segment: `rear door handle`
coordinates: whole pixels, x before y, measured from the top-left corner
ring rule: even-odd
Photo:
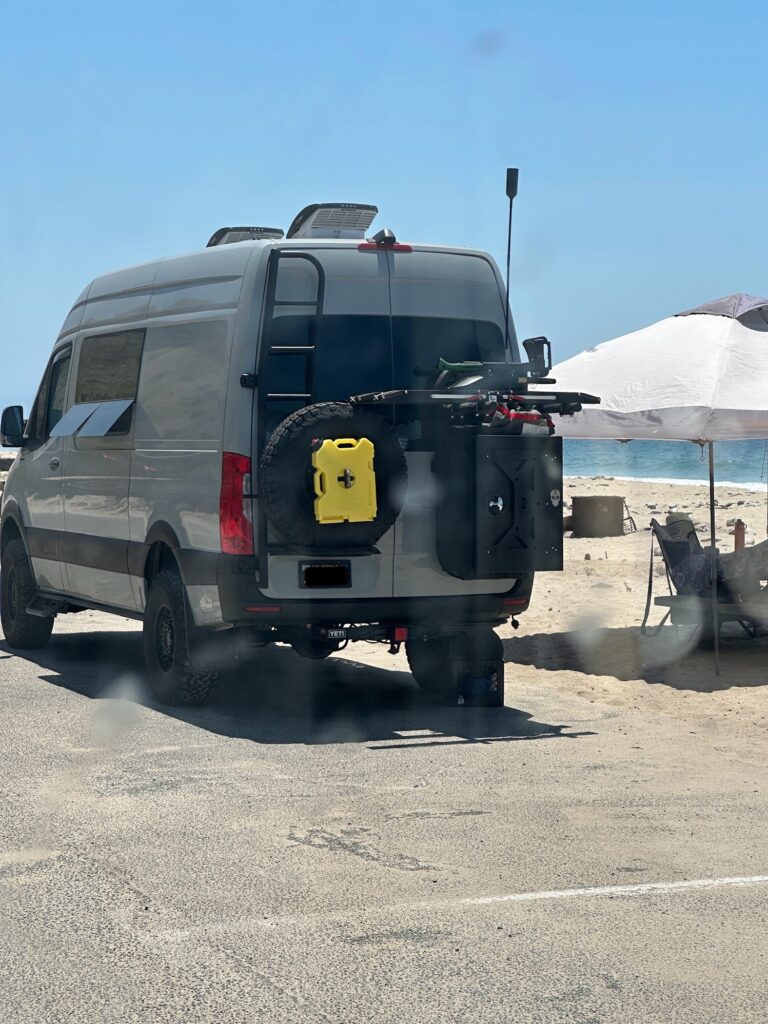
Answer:
[[[57,470],[60,466],[60,458],[53,456],[49,462],[49,466],[51,470]]]

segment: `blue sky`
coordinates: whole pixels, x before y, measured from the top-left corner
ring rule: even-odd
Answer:
[[[286,226],[300,207],[315,200],[376,202],[381,212],[376,226],[391,226],[401,238],[466,245],[489,250],[503,263],[505,242],[504,168],[521,167],[514,231],[512,299],[519,335],[549,334],[558,358],[731,290],[768,294],[768,264],[763,230],[768,196],[768,142],[765,131],[768,64],[762,55],[768,22],[764,3],[648,2],[639,5],[587,2],[295,2],[73,3],[8,4],[0,37],[0,191],[0,298],[3,322],[0,355],[0,406],[19,400],[28,408],[51,345],[73,300],[93,277],[109,269],[202,246],[216,227],[233,222]]]

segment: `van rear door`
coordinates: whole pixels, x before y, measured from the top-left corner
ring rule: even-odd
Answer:
[[[506,357],[503,289],[493,263],[482,255],[420,248],[403,252],[345,246],[276,249],[268,284],[261,361],[256,463],[266,440],[281,420],[295,409],[311,403],[346,400],[352,395],[397,388],[424,388],[439,359],[503,361]],[[406,504],[394,527],[376,543],[378,554],[354,559],[351,597],[434,596],[500,593],[510,589],[512,580],[458,579],[444,571],[437,557],[436,508],[441,498],[432,466],[434,453],[423,449],[418,438],[403,437],[410,471]],[[302,554],[286,550],[263,517],[259,519],[260,576],[268,578],[268,596],[307,598],[307,591],[300,588],[297,561]],[[517,355],[513,326],[509,321],[512,355]],[[338,597],[338,593],[317,590],[313,597]],[[344,550],[332,551],[329,557],[345,557]]]
[[[411,252],[389,253],[394,387],[400,388],[423,388],[427,380],[419,371],[434,369],[440,357],[452,362],[469,361],[505,361],[504,295],[494,265],[480,254],[418,249]],[[434,452],[421,450],[417,442],[408,444],[409,479],[406,503],[394,526],[393,597],[420,597],[500,593],[509,590],[513,581],[504,579],[458,579],[444,570],[437,556],[437,506],[445,499],[434,471]],[[517,359],[517,346],[510,318],[509,331],[512,354]]]
[[[393,371],[390,326],[389,264],[386,252],[360,252],[355,245],[276,249],[272,254],[268,279],[257,402],[257,424],[254,465],[272,431],[291,412],[311,403],[346,400],[350,395],[392,387]],[[391,530],[376,543],[377,553],[352,557],[351,586],[342,593],[334,588],[314,588],[308,592],[300,583],[299,563],[318,553],[289,551],[262,514],[256,518],[260,577],[265,595],[277,598],[388,598],[392,597],[393,535]],[[327,557],[348,557],[348,551],[326,552]]]

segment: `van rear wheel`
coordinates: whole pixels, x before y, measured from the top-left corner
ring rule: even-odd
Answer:
[[[423,691],[443,703],[456,703],[460,697],[465,705],[488,707],[500,707],[504,705],[504,666],[502,641],[491,628],[479,627],[451,636],[415,637],[406,641],[406,654],[414,679]]]
[[[451,669],[450,644],[450,637],[412,637],[405,642],[405,650],[411,672],[419,688],[431,697],[443,703],[456,703],[457,695],[456,683]]]
[[[29,615],[26,609],[37,594],[37,588],[23,541],[18,538],[9,541],[2,553],[2,563],[0,569],[0,618],[4,638],[13,649],[32,649],[44,647],[49,640],[53,627],[53,616],[43,617]]]
[[[178,706],[190,706],[203,704],[210,698],[218,682],[218,672],[201,663],[190,629],[194,631],[182,581],[177,573],[163,570],[152,580],[144,616],[143,635],[145,659],[150,685],[156,697],[163,703]]]
[[[451,646],[451,656],[460,694],[464,700],[465,704],[478,707],[504,707],[504,661],[502,641],[492,628],[487,627],[471,630],[456,637]]]

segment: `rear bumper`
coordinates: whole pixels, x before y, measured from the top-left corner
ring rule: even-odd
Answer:
[[[533,572],[521,576],[511,590],[505,594],[407,598],[284,600],[266,597],[260,590],[255,580],[255,565],[251,560],[221,555],[217,565],[217,580],[223,621],[236,626],[297,625],[331,625],[341,623],[378,623],[407,626],[416,625],[487,623],[500,622],[527,609],[533,584]]]

